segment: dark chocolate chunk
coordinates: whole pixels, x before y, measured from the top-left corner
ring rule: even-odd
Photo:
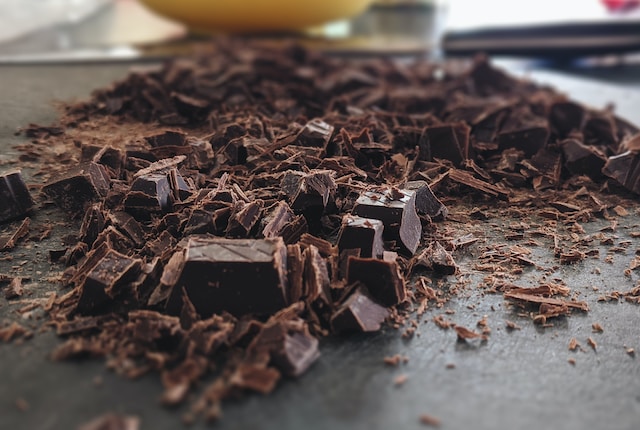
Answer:
[[[319,341],[305,330],[293,329],[292,325],[285,322],[275,322],[264,327],[249,347],[249,352],[258,353],[263,351],[269,354],[274,365],[286,375],[296,377],[301,375],[316,361],[320,354],[318,348]]]
[[[188,199],[193,193],[192,187],[190,186],[180,174],[177,169],[174,168],[169,171],[168,176],[169,184],[172,191],[172,196],[175,201],[182,201]]]
[[[317,248],[321,256],[325,258],[339,254],[336,247],[326,240],[310,234],[304,233],[300,238],[300,242],[301,246],[306,247],[313,246]]]
[[[387,240],[395,240],[402,251],[414,254],[420,242],[422,231],[422,225],[417,215],[415,206],[416,192],[412,190],[397,190],[399,195],[394,195],[390,189],[383,191],[365,191],[357,200],[352,212],[360,217],[377,219],[382,221],[384,225],[383,237]]]
[[[558,185],[561,179],[562,167],[562,157],[560,152],[555,148],[543,148],[531,158],[530,165],[537,169],[537,173],[541,174],[550,181],[553,186]],[[522,167],[527,167],[526,162],[522,162]],[[536,185],[534,181],[534,189]]]
[[[360,257],[372,258],[380,258],[384,250],[384,245],[382,237],[384,226],[382,221],[375,219],[362,218],[357,216],[345,215],[342,220],[342,224],[338,239],[338,247],[340,251],[348,249],[360,249]]]
[[[437,198],[429,186],[426,181],[408,181],[403,189],[415,191],[415,206],[418,214],[427,215],[433,219],[440,220],[444,220],[448,214],[448,210],[444,204]]]
[[[19,240],[26,237],[29,233],[29,229],[31,221],[28,217],[23,220],[15,231],[6,237],[0,237],[0,251],[7,251],[13,249],[17,244]]]
[[[110,179],[103,165],[92,162],[89,162],[78,166],[70,171],[61,178],[53,181],[44,186],[42,190],[49,197],[60,207],[74,215],[79,215],[84,213],[84,209],[89,203],[107,195],[110,185]]]
[[[299,133],[296,140],[299,145],[326,148],[329,141],[334,131],[334,127],[319,119],[313,119],[306,124]]]
[[[257,223],[261,217],[263,204],[263,200],[257,200],[246,204],[230,218],[226,232],[227,237],[234,237],[238,238],[247,237],[253,228]]]
[[[213,213],[207,210],[195,208],[191,213],[184,227],[184,234],[188,236],[195,234],[215,233],[216,229],[214,222]]]
[[[99,313],[104,310],[104,306],[119,294],[123,292],[122,290],[127,283],[135,279],[139,272],[141,264],[140,260],[128,257],[113,250],[108,250],[106,253],[87,274],[81,288],[81,292],[76,310],[82,314],[94,314]]]
[[[361,282],[368,290],[374,299],[385,306],[392,306],[405,300],[406,296],[405,281],[400,272],[399,267],[395,261],[387,261],[378,259],[368,258],[351,257],[348,259],[347,282],[351,284],[357,282]]]
[[[103,146],[96,152],[92,158],[93,161],[106,167],[112,179],[118,179],[120,176],[121,170],[125,162],[125,158],[123,152],[119,149],[108,146]]]
[[[627,151],[627,152],[614,156],[608,158],[602,170],[603,174],[615,180],[629,190],[637,194],[640,194],[640,157],[638,153]]]
[[[607,161],[605,155],[595,147],[586,145],[575,139],[568,139],[560,143],[565,159],[565,165],[568,171],[575,175],[585,174],[595,179],[602,178],[602,169]]]
[[[292,244],[297,242],[302,236],[308,232],[308,225],[305,217],[301,215],[297,215],[293,220],[283,227],[281,231],[280,235],[286,244]]]
[[[553,131],[561,138],[567,137],[572,131],[578,131],[582,129],[582,124],[585,117],[585,109],[578,104],[567,101],[554,103],[551,107],[549,114],[549,120]]]
[[[354,331],[365,332],[372,332],[380,330],[382,324],[389,315],[388,309],[380,305],[373,300],[365,288],[360,287],[355,290],[331,317],[331,327],[336,332]]]
[[[330,170],[313,170],[307,173],[295,171],[287,171],[284,176],[280,185],[287,198],[292,209],[297,212],[301,212],[311,208],[324,208],[334,196],[336,189],[336,185],[334,179],[335,173]]]
[[[168,178],[166,174],[153,173],[137,177],[131,186],[131,190],[127,195],[124,203],[127,210],[135,213],[146,212],[159,212],[169,209],[172,203],[172,193]]]
[[[80,229],[80,240],[90,246],[94,243],[101,231],[104,229],[106,221],[101,205],[96,203],[96,204],[91,205],[84,215]]]
[[[166,131],[166,132],[150,136],[145,137],[146,142],[152,147],[169,146],[184,146],[186,143],[186,134],[181,132],[173,131]]]
[[[545,146],[549,137],[549,130],[546,126],[542,125],[531,124],[511,127],[506,127],[498,136],[499,145],[501,149],[514,148],[524,151],[526,156],[532,156]]]
[[[447,124],[439,126],[427,127],[424,131],[420,141],[420,158],[428,161],[435,158],[449,160],[459,166],[463,161],[469,157],[469,137],[470,129],[465,123],[458,123],[454,124]]]
[[[617,151],[619,142],[617,134],[616,124],[612,116],[605,112],[601,113],[595,112],[591,112],[585,122],[582,130],[584,135],[584,144],[605,147],[609,149],[613,154]]]
[[[304,294],[304,276],[305,262],[302,250],[299,244],[287,245],[287,258],[288,280],[289,285],[288,296],[287,298],[289,303],[294,303],[302,299]]]
[[[24,291],[22,284],[22,277],[14,277],[5,288],[4,293],[6,299],[11,300],[22,296]]]
[[[451,254],[438,242],[434,241],[418,255],[414,257],[410,263],[411,269],[418,267],[422,267],[433,271],[438,274],[445,275],[453,275],[457,270],[457,266]]]
[[[125,234],[130,239],[133,241],[137,248],[141,248],[146,242],[145,233],[143,230],[141,225],[128,213],[121,211],[110,213],[108,217],[112,225]]]
[[[33,201],[29,192],[22,178],[20,170],[13,170],[0,175],[0,200],[2,203],[0,206],[0,223],[2,223],[25,216],[31,209],[33,205]]]
[[[304,267],[304,289],[303,298],[310,302],[320,299],[327,304],[331,305],[330,280],[326,260],[321,256],[317,247],[311,245],[306,248],[303,253]]]
[[[179,270],[179,277],[174,287],[169,303],[169,310],[175,313],[179,312],[181,306],[180,291],[183,287],[199,314],[205,317],[225,311],[235,315],[271,313],[285,306],[288,287],[287,278],[287,260],[286,247],[281,238],[255,240],[247,239],[228,239],[201,237],[190,237],[184,252],[184,260]]]

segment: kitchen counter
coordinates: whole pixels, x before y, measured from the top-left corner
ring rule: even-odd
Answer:
[[[286,380],[269,396],[251,395],[223,405],[224,416],[215,429],[420,429],[419,415],[428,414],[441,419],[443,429],[564,429],[605,428],[613,430],[636,429],[640,426],[640,362],[625,350],[634,347],[640,354],[640,307],[631,303],[597,303],[597,297],[610,291],[631,289],[639,277],[634,271],[629,278],[623,274],[640,243],[628,234],[640,228],[640,205],[627,208],[632,215],[620,218],[615,240],[632,240],[625,254],[614,254],[612,265],[604,262],[608,250],[602,246],[599,257],[557,269],[551,276],[561,278],[590,305],[591,311],[553,320],[553,327],[541,328],[506,305],[501,294],[486,294],[479,287],[483,273],[468,276],[469,282],[444,308],[428,310],[413,339],[401,338],[402,331],[387,327],[377,334],[345,336],[323,340],[320,360],[298,380]],[[0,344],[0,429],[71,429],[101,413],[112,412],[139,415],[142,429],[181,429],[181,410],[164,409],[158,403],[161,387],[158,375],[149,375],[132,382],[105,370],[103,359],[53,364],[47,356],[59,340],[48,331],[20,344]],[[16,155],[12,147],[26,138],[14,135],[16,129],[29,123],[48,124],[57,119],[53,101],[88,97],[91,90],[123,77],[131,66],[102,64],[53,66],[0,66],[0,164]],[[49,220],[56,224],[51,237],[39,243],[23,242],[14,251],[0,255],[14,257],[10,262],[0,258],[0,273],[17,273],[32,278],[25,283],[25,298],[44,297],[47,292],[60,290],[47,279],[64,268],[48,261],[48,249],[59,249],[61,237],[76,231],[56,208],[48,207],[35,210],[33,223]],[[546,82],[556,82],[578,100],[602,107],[607,99],[617,103],[621,114],[639,122],[640,92],[585,82],[547,72],[531,75]],[[485,314],[492,332],[487,343],[457,342],[455,331],[439,329],[431,319],[447,310],[446,318],[471,329]],[[534,251],[536,262],[546,268],[556,265],[548,240]],[[486,227],[492,223],[509,224],[510,219],[491,219],[477,227],[484,231],[481,244],[505,241]],[[16,311],[20,306],[0,298],[0,321],[23,319]],[[476,245],[455,255],[462,268],[470,268],[478,254]],[[384,365],[383,358],[397,354],[408,356],[409,362],[396,368]],[[524,286],[534,285],[541,273],[527,268],[518,283]],[[609,225],[608,220],[584,224],[588,234]],[[584,351],[569,352],[569,339],[577,338]],[[403,373],[409,379],[401,386],[394,386],[394,379]],[[506,330],[506,319],[517,323],[521,330]],[[598,322],[604,329],[604,333],[592,333],[592,324]],[[590,336],[598,343],[596,352],[586,344]],[[29,184],[38,182],[30,170],[25,170]],[[1,226],[0,233],[16,227],[15,223]],[[190,428],[208,428],[202,421]],[[15,404],[27,402],[26,412]],[[455,229],[455,220],[444,223]],[[445,288],[453,283],[453,277],[445,282]],[[568,363],[568,358],[575,358],[575,366]]]

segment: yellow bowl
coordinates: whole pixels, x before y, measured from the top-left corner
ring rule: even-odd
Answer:
[[[157,13],[171,19],[182,22],[195,31],[252,32],[294,30],[302,29],[336,20],[353,16],[364,11],[373,0],[179,0],[139,0],[144,4]]]

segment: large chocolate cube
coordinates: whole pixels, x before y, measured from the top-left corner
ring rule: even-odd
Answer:
[[[341,251],[347,249],[360,249],[360,257],[369,257],[380,258],[384,250],[384,245],[382,237],[384,227],[383,222],[377,219],[370,219],[349,215],[345,215],[342,220],[342,224],[338,239],[338,246]]]
[[[237,316],[248,314],[267,314],[275,312],[286,305],[287,279],[287,250],[282,238],[262,239],[258,240],[248,239],[228,239],[205,237],[191,237],[188,241],[184,254],[181,270],[168,304],[170,312],[180,312],[182,292],[183,288],[200,316],[205,318],[225,311]]]
[[[416,212],[415,202],[416,194],[415,190],[395,190],[373,191],[365,191],[357,200],[352,213],[361,217],[381,220],[384,225],[383,236],[385,240],[395,240],[401,251],[405,253],[414,254],[420,242],[422,231],[422,226]]]

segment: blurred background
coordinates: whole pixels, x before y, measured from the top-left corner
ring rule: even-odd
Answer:
[[[328,0],[314,3],[291,0],[184,0],[179,2],[168,0],[0,0],[0,63],[123,61],[160,58],[189,53],[194,43],[215,35],[232,33],[250,37],[281,39],[295,37],[304,44],[341,55],[424,55],[434,58],[457,56],[485,52],[495,57],[573,71],[605,79],[614,71],[616,81],[640,81],[640,0],[539,0],[532,2],[505,0]]]

